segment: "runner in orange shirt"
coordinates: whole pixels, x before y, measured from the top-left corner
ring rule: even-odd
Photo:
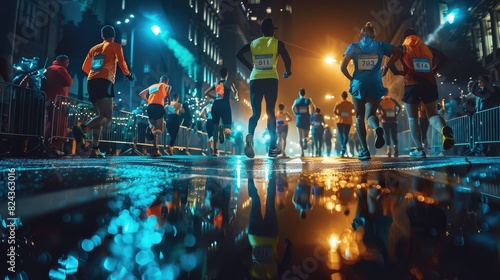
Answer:
[[[105,155],[99,150],[99,141],[104,124],[111,122],[112,118],[113,108],[114,86],[116,74],[116,64],[118,64],[123,73],[131,81],[135,80],[131,72],[130,72],[124,59],[123,50],[121,45],[114,42],[115,36],[115,31],[112,26],[106,25],[101,30],[101,36],[103,42],[92,47],[89,51],[82,66],[82,70],[87,74],[89,98],[93,105],[96,116],[84,124],[73,127],[73,136],[78,143],[85,145],[86,133],[91,129],[93,136],[90,157],[103,158]]]
[[[337,103],[333,111],[337,118],[338,140],[341,147],[341,151],[340,153],[341,157],[345,157],[346,153],[347,145],[349,138],[349,132],[352,125],[352,118],[355,114],[355,110],[353,102],[347,101],[348,94],[345,90],[341,95],[343,100]]]
[[[172,88],[169,84],[168,86],[169,78],[164,75],[160,77],[160,82],[152,85],[143,91],[139,94],[144,101],[148,104],[147,111],[148,116],[151,124],[151,134],[148,130],[148,135],[151,135],[153,142],[154,150],[151,156],[154,157],[158,157],[162,155],[159,151],[158,146],[158,137],[163,133],[165,109],[164,110],[165,102],[165,98],[170,96],[170,92]]]

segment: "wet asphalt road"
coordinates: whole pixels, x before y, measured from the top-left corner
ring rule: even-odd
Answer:
[[[2,159],[0,213],[4,220],[2,252],[8,251],[9,235],[14,235],[16,274],[25,273],[30,279],[247,279],[265,271],[271,279],[448,279],[498,279],[500,275],[500,226],[499,220],[500,176],[498,158],[434,157],[423,159],[373,157],[371,161],[361,162],[356,159],[324,158],[268,158],[181,156],[154,158],[134,156],[122,156],[103,159],[70,158],[50,159]],[[276,239],[276,259],[271,270],[257,261],[248,240],[248,232],[258,232]],[[15,193],[8,193],[10,178],[15,182]],[[12,230],[8,218],[16,218],[17,227]],[[1,255],[2,264],[13,259],[5,253]],[[268,213],[261,224],[255,222],[261,213]],[[3,268],[2,273],[13,277],[15,273]]]

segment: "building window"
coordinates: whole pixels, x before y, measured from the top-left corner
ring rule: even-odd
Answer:
[[[493,46],[492,27],[492,23],[491,18],[489,13],[483,20],[484,36],[485,51],[486,51],[485,55],[488,55],[492,53],[493,51]]]
[[[480,26],[481,25],[477,24],[473,27],[472,26],[471,32],[473,48],[476,50],[478,59],[482,58],[483,54],[482,42],[481,35]]]
[[[262,2],[259,0],[249,0],[249,4],[259,4]]]

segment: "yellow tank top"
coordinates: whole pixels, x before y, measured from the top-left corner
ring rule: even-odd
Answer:
[[[261,37],[252,41],[250,45],[251,53],[252,53],[253,67],[250,77],[251,80],[262,79],[278,79],[277,67],[278,51],[278,40],[273,37]]]

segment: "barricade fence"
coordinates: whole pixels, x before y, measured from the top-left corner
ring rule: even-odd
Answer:
[[[149,119],[147,115],[133,113],[121,110],[113,110],[113,116],[112,121],[104,126],[101,135],[100,142],[115,145],[115,147],[109,149],[113,154],[118,155],[134,153],[140,155],[146,154],[153,145],[151,141],[146,137],[146,132],[149,127]],[[50,132],[50,144],[59,139],[63,139],[66,143],[70,143],[74,146],[71,130],[72,127],[86,122],[95,116],[94,110],[92,104],[87,101],[83,101],[69,97],[58,96],[53,104],[50,104],[50,110],[52,114],[49,117],[52,121]],[[186,127],[181,125],[173,148],[188,154],[192,151],[203,154],[207,152],[208,146],[208,139],[207,134],[199,130]],[[160,149],[165,148],[169,142],[169,136],[165,126],[164,132],[158,140],[158,145]],[[231,153],[232,148],[231,141],[227,141],[219,146],[222,152]],[[81,153],[78,147],[73,147],[72,153]],[[92,133],[88,133],[89,141],[92,141]]]
[[[32,152],[39,152],[46,147],[44,146],[45,118],[45,92],[38,90],[24,87],[10,83],[4,82],[0,82],[0,114],[1,118],[0,133],[2,146],[0,149],[0,155],[6,155],[29,154]]]
[[[466,115],[451,119],[446,121],[446,124],[452,128],[455,142],[455,148],[450,153],[457,155],[464,153],[456,149],[460,148],[472,150],[478,145],[483,144],[500,144],[500,106],[489,109],[480,111],[471,116]],[[442,152],[442,134],[430,125],[427,132],[428,147],[427,148],[429,154],[436,155]],[[409,129],[398,133],[398,138],[400,151],[408,152],[415,147]]]

